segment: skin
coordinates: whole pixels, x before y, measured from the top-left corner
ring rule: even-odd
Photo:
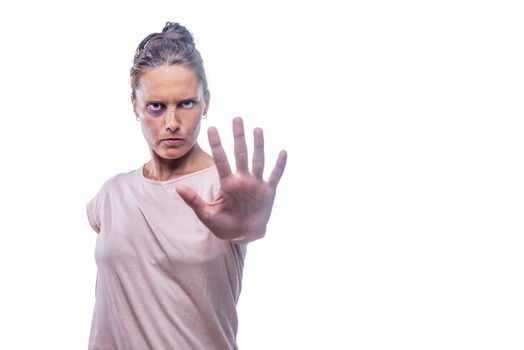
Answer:
[[[176,189],[179,195],[193,210],[199,219],[219,238],[237,243],[247,243],[263,237],[270,217],[278,183],[285,169],[287,154],[284,150],[280,152],[276,164],[267,182],[263,180],[264,162],[264,141],[262,128],[254,128],[254,150],[251,171],[248,162],[248,155],[242,118],[233,118],[234,151],[237,173],[232,172],[217,130],[213,127],[208,129],[208,138],[212,153],[212,157],[200,148],[197,141],[202,115],[207,113],[210,98],[209,91],[204,91],[198,77],[192,70],[176,65],[170,66],[164,65],[149,70],[142,75],[139,86],[132,98],[132,102],[135,113],[140,119],[144,136],[149,146],[152,158],[144,167],[144,175],[151,179],[161,181],[172,179],[204,169],[215,164],[219,175],[221,191],[212,202],[206,202],[190,187],[179,185]]]
[[[181,176],[212,166],[213,162],[211,157],[198,146],[197,139],[200,129],[202,115],[207,113],[210,97],[209,91],[203,91],[202,87],[193,71],[177,65],[172,66],[164,65],[147,71],[141,77],[139,87],[132,96],[132,102],[135,113],[140,120],[144,137],[150,149],[151,159],[144,167],[144,175],[149,178],[160,181],[168,180]],[[168,141],[175,139],[175,143]]]

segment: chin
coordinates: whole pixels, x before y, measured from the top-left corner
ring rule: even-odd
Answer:
[[[164,159],[174,160],[177,159],[181,158],[185,156],[189,153],[190,149],[181,149],[169,148],[171,149],[163,150],[155,150],[154,153],[155,153],[160,157]]]
[[[163,152],[159,154],[159,156],[165,159],[173,160],[181,158],[188,154],[186,153],[188,152]]]

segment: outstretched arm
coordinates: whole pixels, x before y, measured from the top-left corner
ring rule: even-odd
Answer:
[[[233,174],[220,140],[218,132],[214,127],[208,129],[208,136],[214,160],[219,175],[221,188],[217,198],[209,203],[205,202],[195,191],[186,186],[177,187],[177,191],[186,203],[191,207],[202,222],[219,238],[239,243],[245,243],[264,237],[266,225],[270,217],[278,183],[285,169],[287,154],[284,150],[280,152],[275,166],[268,180],[264,181],[263,177],[264,163],[264,142],[262,129],[258,128],[254,129],[254,152],[251,173],[248,167],[248,155],[242,119],[237,117],[233,121],[234,151],[236,162],[237,173]]]

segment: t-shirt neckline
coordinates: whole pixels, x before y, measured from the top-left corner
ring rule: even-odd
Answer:
[[[177,177],[177,178],[161,181],[150,179],[144,176],[144,170],[145,164],[136,170],[140,179],[144,182],[156,185],[161,186],[169,185],[183,180],[204,173],[209,172],[216,169],[216,167],[214,164],[209,167],[201,169],[191,173]]]

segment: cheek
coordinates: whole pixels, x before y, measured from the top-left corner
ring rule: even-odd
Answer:
[[[196,125],[195,132],[195,138],[199,138],[198,137],[200,130],[201,123],[200,122]]]
[[[192,124],[190,129],[190,133],[192,134],[195,140],[197,139],[200,131],[200,118],[199,120]]]
[[[154,124],[156,123],[151,123],[151,121],[146,120],[142,119],[141,124],[142,132],[145,138],[148,143],[153,140],[157,132],[155,125]]]
[[[186,134],[191,134],[198,133],[199,129],[200,129],[201,119],[201,114],[197,111],[192,110],[190,111],[181,112],[179,116],[181,123],[180,123],[182,130],[184,130]]]

